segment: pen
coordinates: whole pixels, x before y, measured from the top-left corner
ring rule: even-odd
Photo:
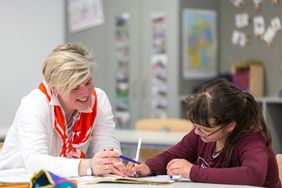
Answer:
[[[139,159],[140,152],[142,140],[143,139],[139,137],[138,142],[136,154],[135,160],[138,161]]]
[[[122,155],[121,154],[119,158],[120,158],[124,160],[137,164],[139,164],[141,163],[137,161]]]
[[[169,179],[175,180],[179,180],[183,177],[180,175],[173,175],[169,177],[171,178]]]

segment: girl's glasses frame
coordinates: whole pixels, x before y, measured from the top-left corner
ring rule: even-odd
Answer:
[[[213,132],[212,132],[208,134],[207,134],[202,130],[204,127],[200,125],[194,124],[195,129],[197,129],[200,133],[206,137],[209,137],[213,135],[219,131],[224,128],[223,126],[219,128]]]

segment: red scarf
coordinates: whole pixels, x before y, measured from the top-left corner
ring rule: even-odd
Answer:
[[[54,129],[58,134],[61,138],[63,143],[62,148],[60,155],[62,157],[67,157],[67,154],[69,154],[74,158],[85,158],[86,154],[82,151],[78,149],[77,148],[85,144],[90,136],[93,124],[94,121],[96,116],[97,110],[97,98],[95,90],[93,92],[94,99],[95,98],[93,107],[91,113],[81,113],[79,118],[76,122],[72,130],[72,133],[70,137],[67,136],[67,127],[65,124],[65,119],[60,106],[56,105],[54,107],[55,121],[53,127]],[[47,90],[43,83],[39,84],[39,89],[47,96],[49,103],[51,99],[51,98],[48,94]]]

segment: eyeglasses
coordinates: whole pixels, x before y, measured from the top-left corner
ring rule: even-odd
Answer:
[[[208,131],[205,131],[204,127],[200,125],[194,124],[195,129],[197,129],[202,135],[206,137],[210,137],[212,135],[216,133],[225,127],[223,127],[223,126],[219,128],[213,132],[209,133],[206,132]]]

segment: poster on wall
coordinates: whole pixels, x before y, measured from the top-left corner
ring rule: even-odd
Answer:
[[[102,24],[104,21],[103,9],[101,0],[67,0],[67,6],[69,31],[73,33],[79,31],[90,28],[97,25]]]
[[[115,68],[116,66],[115,73],[115,99],[116,97],[115,104],[115,110],[116,126],[119,128],[130,128],[130,117],[129,94],[129,84],[130,78],[129,71],[130,62],[129,53],[130,55],[129,46],[129,28],[128,21],[130,17],[129,13],[124,13],[115,17],[115,29],[116,27],[115,34]]]
[[[166,118],[167,116],[168,101],[167,96],[168,89],[167,86],[168,69],[167,62],[168,64],[167,49],[167,41],[166,37],[167,33],[166,24],[166,12],[155,12],[151,14],[152,41],[151,66],[151,117],[158,118]]]
[[[182,44],[183,42],[183,79],[194,79],[209,78],[213,77],[217,75],[217,65],[216,61],[217,55],[217,46],[216,23],[217,18],[216,12],[212,10],[190,9],[184,9],[183,14],[183,21],[182,25],[183,37]]]

